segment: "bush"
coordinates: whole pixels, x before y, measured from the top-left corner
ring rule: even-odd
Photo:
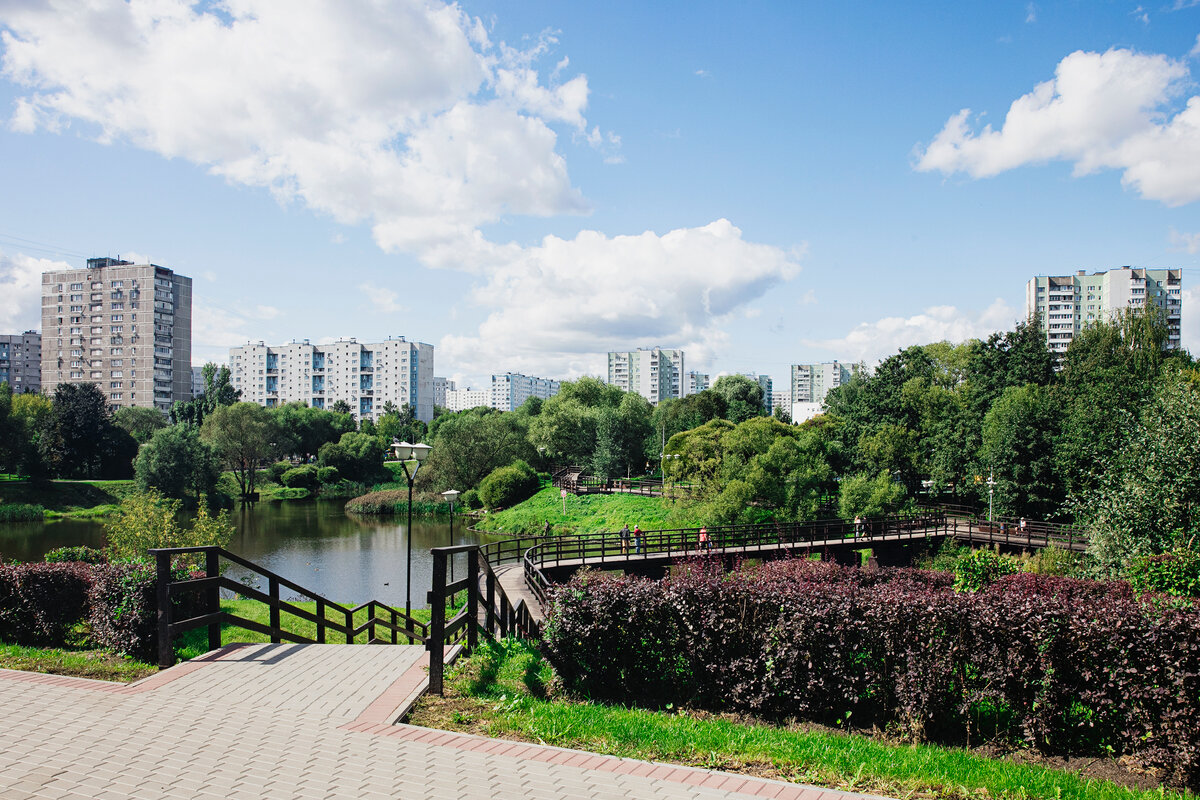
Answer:
[[[44,563],[66,563],[75,562],[91,564],[105,564],[109,562],[103,551],[85,546],[74,546],[58,548],[47,553],[44,558]]]
[[[42,521],[44,517],[44,508],[40,505],[17,503],[6,503],[0,502],[0,523],[9,522]]]
[[[512,506],[536,494],[541,487],[536,472],[525,461],[518,460],[509,466],[497,468],[484,478],[479,487],[479,498],[490,510]]]
[[[87,600],[92,641],[99,647],[152,663],[158,658],[156,572],[154,565],[143,560],[94,567],[94,578]],[[200,607],[199,593],[190,592],[172,600],[173,618],[180,619],[194,616]],[[182,580],[192,576],[183,564],[175,564],[172,569],[172,580]]]
[[[154,491],[133,493],[123,498],[119,513],[105,524],[109,555],[117,559],[143,558],[151,548],[210,546],[225,547],[233,536],[234,528],[225,509],[215,516],[209,514],[202,502],[190,530],[179,526],[178,517],[181,504],[179,500],[164,498]]]
[[[339,479],[339,474],[336,467],[328,466],[317,467],[317,477],[319,484],[336,484]]]
[[[281,475],[281,483],[287,488],[303,488],[314,492],[320,484],[319,468],[313,465],[304,465],[289,470]]]
[[[279,484],[282,483],[282,478],[284,474],[293,469],[294,464],[286,460],[273,463],[265,471],[265,476],[271,482]]]
[[[382,439],[365,433],[353,432],[343,434],[337,443],[327,442],[318,449],[318,460],[321,467],[335,467],[343,478],[356,482],[371,483],[379,479],[389,479],[393,473],[383,467],[385,448]]]
[[[345,506],[346,511],[362,514],[396,514],[407,513],[408,505],[408,490],[389,489],[389,490],[374,491],[352,499]],[[436,501],[413,499],[413,514],[430,515],[445,514],[449,512],[449,504],[441,500]]]
[[[464,508],[475,510],[482,508],[483,504],[479,496],[478,490],[474,489],[468,489],[461,494],[460,498],[460,502]]]
[[[1017,562],[1011,558],[986,549],[978,549],[957,559],[954,566],[956,591],[965,592],[978,591],[990,585],[1002,576],[1014,574],[1019,570]]]
[[[79,563],[34,563],[28,564],[0,566],[0,639],[21,644],[47,646],[61,646],[70,627],[83,618],[89,589],[92,584],[92,567]]]
[[[1178,597],[1200,597],[1200,553],[1186,547],[1179,547],[1166,553],[1137,558],[1130,571],[1130,580],[1139,592],[1157,592]]]
[[[1028,574],[1012,574],[975,593],[954,592],[948,574],[886,569],[873,573],[794,559],[724,575],[715,565],[688,563],[661,581],[583,572],[554,594],[544,632],[544,651],[570,689],[594,699],[661,707],[670,704],[829,724],[877,725],[917,739],[957,742],[983,734],[1062,755],[1128,756],[1194,789],[1200,786],[1200,604],[1138,601],[1128,584],[1095,582]]]

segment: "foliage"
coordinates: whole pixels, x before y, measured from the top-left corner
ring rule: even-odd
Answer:
[[[88,565],[77,563],[34,563],[15,565],[0,565],[0,640],[22,644],[61,645],[69,627],[82,618],[92,575]]]
[[[329,466],[319,466],[317,470],[317,478],[320,484],[336,483],[340,478],[337,468]]]
[[[214,516],[209,513],[204,504],[200,505],[190,528],[183,528],[179,522],[181,501],[164,497],[154,490],[130,494],[122,500],[119,515],[105,523],[108,554],[112,560],[145,558],[148,549],[159,548],[213,546],[226,547],[235,532],[227,511],[223,510]]]
[[[377,437],[365,433],[353,432],[343,434],[338,442],[323,444],[318,453],[318,461],[321,466],[337,468],[339,476],[346,480],[362,482],[373,482],[384,476],[383,463],[385,448],[383,441]]]
[[[1162,554],[1142,556],[1135,560],[1129,571],[1129,578],[1134,587],[1141,592],[1158,592],[1177,597],[1200,597],[1200,553],[1189,547],[1181,546]]]
[[[307,464],[288,469],[281,475],[280,483],[289,488],[303,488],[312,491],[316,491],[321,482],[319,473],[321,468],[311,464]]]
[[[433,449],[418,473],[417,480],[419,488],[424,492],[437,493],[453,487],[461,491],[478,487],[480,481],[496,468],[507,465],[518,459],[531,463],[537,459],[537,450],[530,440],[530,422],[528,417],[518,412],[501,413],[491,409],[474,409],[438,417],[431,431]]]
[[[71,478],[129,478],[132,474],[132,462],[138,446],[130,435],[113,424],[107,399],[95,384],[61,383],[55,389],[50,413],[38,442],[41,457],[55,475]]]
[[[399,514],[406,513],[408,509],[408,490],[391,489],[371,492],[352,499],[345,504],[345,510],[352,513],[374,515]],[[413,513],[417,515],[436,515],[449,513],[449,505],[442,500],[425,500],[413,499]]]
[[[726,407],[725,418],[736,424],[769,413],[763,408],[764,390],[757,382],[743,375],[722,375],[712,386],[712,392],[723,399]]]
[[[980,461],[994,476],[994,502],[997,513],[1012,516],[1027,516],[1045,520],[1054,515],[1063,492],[1054,467],[1054,440],[1059,426],[1060,412],[1050,389],[1032,384],[1008,387],[992,406],[983,421]]]
[[[101,564],[108,563],[108,558],[102,550],[84,546],[72,546],[59,548],[49,551],[44,558],[45,563],[65,563],[76,562],[90,564]]]
[[[618,494],[569,495],[563,500],[555,487],[546,487],[524,502],[505,510],[489,514],[475,525],[480,528],[499,533],[530,535],[541,535],[545,522],[551,522],[555,535],[590,535],[600,533],[614,533],[627,523],[631,529],[635,523],[648,530],[682,527],[697,527],[704,520],[695,506],[677,504],[659,497]],[[464,491],[463,501],[468,497]]]
[[[277,452],[277,442],[280,437],[280,430],[274,417],[262,406],[249,402],[241,402],[230,405],[221,405],[206,415],[201,432],[201,439],[213,446],[237,479],[240,495],[244,499],[250,497],[255,491],[259,463]]]
[[[212,447],[201,439],[196,429],[181,424],[157,430],[139,450],[134,466],[137,485],[140,490],[154,489],[169,497],[181,498],[189,497],[199,503],[200,498],[214,493],[221,472],[219,455]]]
[[[113,415],[113,423],[130,434],[139,445],[146,443],[155,432],[167,426],[167,418],[155,408],[128,406],[117,409]]]
[[[954,589],[960,592],[977,592],[989,586],[1004,576],[1017,573],[1019,569],[1017,562],[1013,559],[988,549],[976,549],[959,558],[954,565],[955,582]]]
[[[468,489],[461,494],[460,501],[464,508],[475,510],[483,507],[483,503],[479,496],[478,489]]]
[[[515,505],[537,493],[540,483],[536,471],[524,461],[518,460],[510,465],[496,469],[481,482],[479,488],[479,496],[486,508],[493,509],[503,508]]]
[[[304,464],[314,458],[323,444],[338,441],[342,435],[357,430],[353,418],[349,413],[336,413],[332,411],[310,407],[300,401],[286,404],[270,410],[280,430],[286,432],[287,436],[281,437],[281,452],[295,456]]]
[[[903,485],[895,481],[890,473],[885,470],[873,476],[867,473],[861,473],[848,477],[841,482],[839,493],[839,514],[844,520],[856,517],[875,517],[896,511],[904,501],[907,491]]]
[[[887,569],[869,572],[794,559],[728,574],[700,563],[689,564],[660,581],[583,572],[555,594],[544,631],[544,651],[569,689],[595,699],[660,707],[670,704],[754,714],[766,718],[887,727],[916,739],[953,741],[985,735],[1059,754],[1127,756],[1194,789],[1200,784],[1200,696],[1195,682],[1200,670],[1200,606],[1138,602],[1129,586],[1023,574],[1009,576],[976,593],[955,593],[946,574]]]
[[[232,388],[230,368],[225,365],[219,366],[209,361],[201,368],[205,389],[201,395],[188,401],[176,401],[170,412],[171,422],[197,428],[202,426],[207,416],[211,414],[217,409],[235,404],[241,396],[241,390]]]
[[[40,505],[20,503],[0,503],[0,523],[9,522],[39,521],[44,518],[45,509]]]
[[[289,461],[283,460],[272,463],[266,470],[266,475],[269,480],[274,483],[281,484],[283,475],[288,471],[292,469],[294,465]]]
[[[157,617],[156,574],[153,565],[143,562],[128,562],[94,567],[94,580],[87,598],[88,616],[92,640],[101,647],[146,661],[153,659],[157,651]],[[175,575],[178,579],[186,575]]]
[[[385,407],[385,411],[380,417],[376,425],[376,434],[389,444],[394,440],[413,443],[425,440],[428,434],[428,426],[416,417],[415,409],[408,403],[404,403],[399,409],[395,409],[393,403],[391,410]]]

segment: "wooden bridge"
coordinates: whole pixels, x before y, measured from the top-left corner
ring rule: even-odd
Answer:
[[[581,466],[553,466],[551,474],[551,485],[574,495],[591,494],[630,494],[660,497],[690,497],[693,493],[693,486],[688,483],[665,482],[661,479],[648,477],[606,478],[586,474],[586,469]]]

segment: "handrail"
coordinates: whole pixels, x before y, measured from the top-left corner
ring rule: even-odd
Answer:
[[[271,571],[216,546],[160,548],[150,550],[156,561],[158,613],[158,659],[160,668],[170,667],[175,663],[174,640],[180,633],[199,627],[208,627],[208,650],[221,647],[221,624],[225,623],[271,636],[273,644],[285,640],[306,643],[324,643],[329,630],[345,635],[347,644],[352,644],[358,635],[367,632],[369,642],[382,642],[376,635],[379,626],[390,632],[391,643],[396,644],[401,636],[411,641],[425,642],[429,636],[429,625],[375,599],[352,608],[330,600]],[[267,604],[270,609],[270,625],[264,625],[220,609],[220,589],[225,589]],[[171,561],[174,556],[201,553],[205,556],[205,577],[174,581],[171,576]],[[243,585],[221,575],[221,559],[245,567],[268,581],[267,593]],[[201,613],[182,619],[174,619],[172,597],[201,592]],[[281,611],[316,624],[317,631],[315,640],[287,631],[281,625]],[[282,586],[308,597],[316,603],[316,614],[279,597]],[[328,610],[343,616],[343,622],[327,619]],[[360,625],[355,625],[354,617],[364,611],[367,619]]]

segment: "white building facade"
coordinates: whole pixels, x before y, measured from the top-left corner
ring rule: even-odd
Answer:
[[[38,393],[41,389],[41,369],[42,353],[41,334],[36,331],[26,331],[22,334],[0,335],[0,383],[8,383],[13,394]]]
[[[52,394],[59,383],[94,383],[102,390],[112,407],[152,407],[166,413],[175,402],[191,399],[191,335],[192,279],[151,263],[139,264],[106,257],[88,259],[86,269],[48,271],[42,274],[42,392]]]
[[[307,340],[279,346],[267,346],[261,341],[230,350],[231,384],[242,391],[242,400],[272,407],[299,401],[316,408],[329,409],[340,400],[346,402],[355,418],[377,420],[383,413],[383,407],[389,402],[398,407],[411,404],[418,419],[429,423],[433,417],[434,393],[433,389],[434,347],[430,344],[408,341],[403,337],[394,337],[382,342],[362,344],[352,338],[315,346]]]
[[[684,396],[695,394],[705,391],[711,388],[711,382],[709,374],[692,371],[685,373],[684,382]]]
[[[503,374],[492,374],[491,379],[491,393],[489,404],[500,411],[513,411],[525,403],[529,398],[534,397],[545,400],[557,394],[560,388],[560,382],[551,379],[534,377],[512,372]]]
[[[446,408],[452,412],[458,412],[482,406],[490,407],[492,393],[490,389],[475,390],[470,388],[464,389],[448,389],[446,393]]]
[[[1037,313],[1051,353],[1064,354],[1071,341],[1088,324],[1109,320],[1124,308],[1143,308],[1148,304],[1154,304],[1163,310],[1168,330],[1167,349],[1179,349],[1181,345],[1180,321],[1181,315],[1182,269],[1148,269],[1125,266],[1120,268],[1088,274],[1084,269],[1070,276],[1038,276],[1029,280],[1026,287],[1026,316]]]
[[[829,390],[841,385],[849,380],[851,373],[849,368],[837,361],[810,364],[791,364],[791,403],[815,403],[820,406]]]
[[[682,398],[684,383],[684,350],[655,348],[642,348],[629,352],[608,352],[608,383],[624,390],[637,393],[655,405],[665,398]]]

